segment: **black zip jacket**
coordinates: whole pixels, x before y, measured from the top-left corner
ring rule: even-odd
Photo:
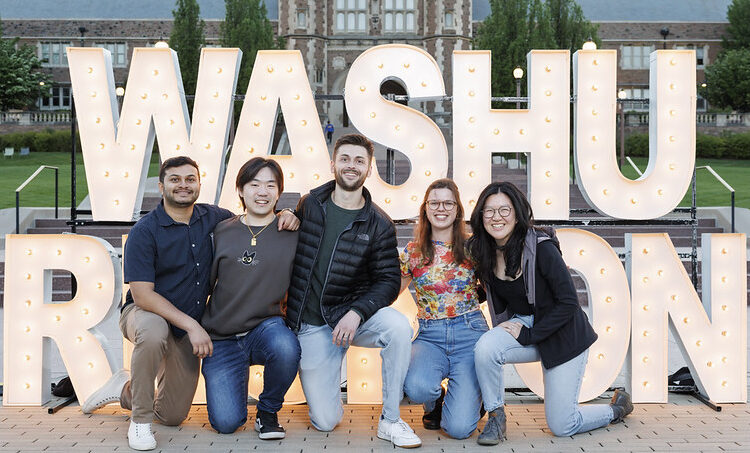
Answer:
[[[365,205],[353,222],[338,237],[325,278],[321,296],[321,315],[332,329],[351,308],[366,321],[380,309],[389,305],[397,298],[400,287],[400,273],[395,228],[389,216],[372,202],[369,192],[363,188]],[[334,180],[312,190],[299,201],[296,214],[301,220],[299,237],[287,302],[286,318],[291,330],[299,330],[304,305],[308,300],[312,272],[324,231],[326,218],[325,203],[335,188]]]
[[[534,288],[527,288],[527,296],[530,303],[533,299],[534,323],[532,328],[522,327],[517,341],[522,345],[534,345],[538,348],[543,366],[548,369],[566,362],[588,349],[598,338],[585,313],[579,305],[575,288],[569,271],[556,245],[545,236],[538,241],[535,236],[532,241],[527,241],[525,245],[523,264],[525,278],[531,274],[531,267],[534,268]],[[514,313],[509,313],[506,306],[499,314],[494,308],[489,282],[484,282],[494,327],[511,317]],[[533,257],[533,264],[528,260]],[[534,250],[530,250],[530,243]]]

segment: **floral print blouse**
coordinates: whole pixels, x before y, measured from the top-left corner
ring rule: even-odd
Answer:
[[[417,316],[421,319],[439,319],[455,317],[479,309],[479,303],[477,291],[478,283],[473,268],[468,260],[457,266],[453,261],[452,244],[438,241],[433,241],[435,252],[433,262],[428,265],[423,265],[421,252],[415,242],[409,242],[400,254],[401,275],[405,278],[411,277],[416,290],[418,312]]]

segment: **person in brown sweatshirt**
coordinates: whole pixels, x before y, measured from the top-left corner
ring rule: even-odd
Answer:
[[[261,439],[279,439],[285,437],[285,430],[278,424],[277,412],[281,409],[284,396],[295,378],[300,358],[300,346],[296,336],[287,326],[283,317],[282,305],[285,301],[297,245],[297,231],[278,230],[274,209],[283,187],[283,175],[279,164],[270,159],[254,158],[245,163],[238,173],[236,187],[245,212],[219,223],[214,231],[214,256],[210,280],[213,291],[201,323],[213,342],[213,354],[203,360],[202,372],[206,382],[207,409],[210,423],[219,433],[232,433],[247,421],[247,393],[250,365],[265,365],[264,386],[257,405],[255,428]]]

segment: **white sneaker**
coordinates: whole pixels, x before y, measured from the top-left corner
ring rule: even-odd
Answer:
[[[89,396],[81,407],[82,413],[89,414],[95,410],[115,401],[119,401],[122,390],[125,385],[130,379],[130,375],[129,371],[122,369],[111,376],[109,380],[101,387]]]
[[[381,439],[390,441],[396,446],[404,448],[416,448],[421,446],[421,440],[406,422],[399,418],[397,422],[391,422],[381,417],[378,427],[378,437]]]
[[[153,435],[151,428],[151,423],[137,423],[131,420],[128,432],[128,442],[131,449],[142,451],[155,449],[157,445],[156,439]]]

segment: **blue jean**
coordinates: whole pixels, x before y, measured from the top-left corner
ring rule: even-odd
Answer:
[[[307,402],[311,422],[316,429],[322,431],[332,431],[342,418],[343,410],[340,391],[342,362],[348,348],[335,345],[332,341],[332,329],[328,325],[316,326],[303,323],[298,333],[298,337],[302,351],[300,363],[300,379]],[[351,344],[359,347],[380,348],[383,401],[382,415],[386,420],[397,421],[400,417],[399,403],[403,397],[403,385],[410,359],[412,330],[406,317],[391,307],[386,307],[379,310],[358,328]]]
[[[568,436],[608,425],[614,418],[612,408],[608,404],[578,405],[578,398],[588,355],[588,350],[564,363],[548,369],[543,366],[545,414],[548,426],[555,436]],[[522,363],[540,361],[538,349],[533,345],[521,345],[515,338],[500,327],[495,327],[480,338],[475,347],[475,366],[485,408],[491,411],[503,406],[505,386],[503,380],[503,365],[507,363]],[[523,316],[516,315],[511,320],[522,324],[529,328],[533,326],[533,315]]]
[[[404,386],[404,390],[411,401],[424,404],[426,412],[432,410],[436,401],[441,393],[441,384],[444,378],[449,380],[442,413],[441,428],[451,437],[461,439],[469,437],[475,430],[478,422],[481,399],[474,363],[474,346],[481,336],[489,330],[486,321],[481,311],[477,310],[457,317],[433,320],[419,319],[419,333],[412,345],[412,355]]]
[[[233,339],[213,341],[213,355],[203,359],[202,371],[206,385],[207,409],[210,425],[220,433],[232,433],[247,421],[247,394],[250,365],[264,365],[263,381],[263,390],[259,397],[257,409],[274,413],[281,409],[285,394],[296,377],[301,351],[296,335],[287,326],[283,319],[277,316],[266,319],[247,334]]]

